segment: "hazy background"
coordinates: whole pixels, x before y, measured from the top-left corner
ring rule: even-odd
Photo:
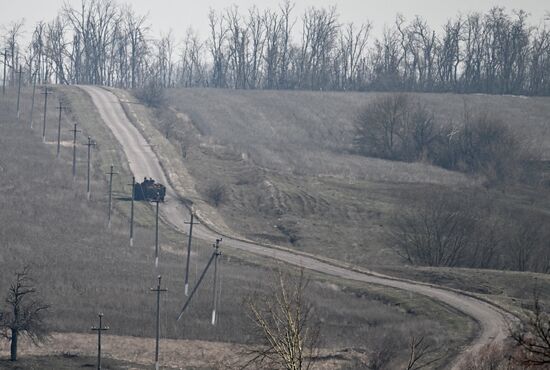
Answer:
[[[373,23],[373,35],[379,35],[385,24],[392,23],[398,11],[409,18],[419,15],[426,19],[431,26],[435,28],[444,24],[447,19],[461,12],[466,13],[474,10],[485,11],[494,6],[503,6],[509,9],[523,9],[531,14],[531,24],[538,24],[546,12],[550,10],[550,4],[543,0],[505,0],[495,1],[473,0],[450,1],[432,0],[389,0],[385,1],[375,0],[295,0],[294,16],[298,16],[305,9],[312,6],[325,7],[336,5],[342,22],[364,23],[368,20]],[[255,4],[260,10],[268,7],[276,8],[280,2],[279,0],[198,0],[133,0],[131,1],[118,1],[118,3],[128,3],[140,14],[148,13],[154,36],[172,29],[177,40],[183,38],[188,27],[192,26],[204,38],[208,33],[207,15],[210,8],[221,9],[237,4],[244,11]],[[51,20],[65,2],[77,7],[82,0],[0,0],[0,27],[25,17],[25,28],[28,32],[38,20]]]

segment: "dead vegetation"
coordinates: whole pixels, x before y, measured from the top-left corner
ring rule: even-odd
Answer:
[[[537,252],[528,252],[527,264],[519,263],[521,256],[511,257],[514,249],[509,242],[505,247],[496,237],[505,224],[523,217],[534,219],[545,213],[550,204],[543,173],[537,170],[524,171],[527,153],[535,153],[534,157],[544,158],[550,152],[544,123],[550,114],[542,98],[529,98],[432,94],[412,95],[293,92],[256,92],[195,89],[191,90],[170,90],[167,95],[169,108],[186,119],[177,120],[170,139],[176,148],[181,149],[185,164],[198,189],[204,189],[215,180],[226,185],[226,201],[217,208],[228,225],[247,237],[269,243],[278,243],[350,262],[374,266],[403,263],[385,237],[396,213],[405,213],[417,206],[414,201],[427,198],[434,193],[480,194],[488,199],[482,204],[495,204],[495,213],[472,215],[475,219],[488,216],[486,227],[466,248],[470,257],[447,263],[440,262],[427,264],[516,269],[533,269],[544,272],[543,261],[534,258]],[[393,105],[396,123],[391,160],[357,155],[356,122],[369,106],[378,106],[381,118]],[[541,250],[542,244],[538,243],[533,250]],[[157,122],[161,131],[163,122]]]
[[[86,201],[85,182],[80,171],[85,160],[85,150],[78,150],[76,182],[69,181],[71,170],[70,162],[72,151],[62,150],[60,161],[55,160],[55,146],[48,143],[57,131],[53,124],[47,126],[47,144],[41,145],[41,130],[31,130],[23,124],[15,124],[13,94],[0,102],[1,115],[0,138],[0,167],[4,181],[0,198],[3,204],[18,204],[12,210],[2,213],[0,235],[3,251],[0,262],[13,266],[34,262],[37,286],[51,306],[47,324],[56,331],[88,333],[91,322],[101,310],[111,326],[110,334],[152,337],[154,332],[154,301],[148,291],[156,275],[153,269],[153,234],[149,207],[140,208],[140,226],[136,227],[134,247],[128,247],[128,224],[122,212],[130,205],[124,203],[126,179],[122,178],[115,183],[116,205],[112,229],[106,229],[107,184],[104,175],[111,161],[117,160],[116,146],[97,120],[97,115],[84,94],[69,89],[67,104],[71,104],[73,113],[78,115],[84,135],[91,134],[99,142],[94,158],[98,161],[93,167],[92,200]],[[173,325],[170,314],[180,308],[181,298],[177,293],[183,285],[181,242],[181,237],[161,227],[161,269],[170,294],[165,297],[162,306],[166,308],[161,324],[163,338],[188,338],[249,344],[250,339],[241,329],[246,317],[243,310],[241,297],[259,287],[250,282],[264,283],[265,268],[249,261],[251,257],[225,254],[222,258],[224,282],[218,327],[212,328],[203,308],[210,306],[211,294],[199,294],[183,327]],[[432,336],[438,328],[454,325],[456,317],[444,307],[437,307],[441,312],[442,324],[417,313],[425,310],[415,304],[432,307],[429,301],[409,302],[397,293],[381,292],[376,295],[362,286],[350,291],[345,286],[314,280],[309,290],[317,307],[328,339],[322,343],[322,347],[332,349],[368,346],[366,330],[376,335],[381,332],[406,330],[411,325],[428,327]],[[196,278],[196,271],[206,263],[209,244],[197,242],[196,266],[192,266],[191,279]],[[472,329],[465,319],[464,331],[448,339],[453,343],[462,343]],[[0,291],[6,291],[11,269],[0,269]],[[54,104],[48,104],[48,122],[54,122],[57,117]],[[29,91],[24,89],[24,103],[29,97]],[[204,290],[212,289],[208,278]],[[39,122],[40,113],[37,108],[35,122]],[[69,122],[63,121],[63,128],[69,128]],[[397,298],[401,305],[390,303]],[[122,345],[115,350],[125,352]],[[92,344],[90,356],[96,348]],[[351,319],[347,325],[340,324]]]

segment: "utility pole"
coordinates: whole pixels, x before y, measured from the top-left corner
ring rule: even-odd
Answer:
[[[56,158],[59,158],[60,153],[61,125],[61,120],[62,110],[66,108],[62,106],[61,102],[60,100],[59,105],[57,108],[59,111],[58,127],[57,140],[57,147]],[[32,126],[32,120],[31,122],[31,128]],[[76,131],[76,126],[75,129]]]
[[[188,296],[188,282],[190,261],[191,251],[192,233],[194,224],[198,224],[198,222],[194,222],[194,215],[192,211],[191,212],[191,217],[190,222],[185,222],[185,224],[189,224],[188,246],[187,251],[186,269],[185,272],[185,295]]]
[[[72,170],[73,182],[76,178],[76,143],[77,133],[82,131],[78,130],[77,129],[77,123],[74,124],[74,129],[68,131],[73,132],[73,153]]]
[[[96,145],[95,141],[92,140],[91,137],[88,137],[88,141],[85,145],[89,148],[87,148],[87,199],[90,200],[90,196],[91,194],[90,189],[90,185],[91,155],[91,147]]]
[[[130,220],[130,246],[133,246],[134,222],[134,208],[135,188],[135,176],[132,176],[132,183],[130,184],[132,188],[131,193],[131,201]]]
[[[38,74],[39,68],[39,67],[34,71],[33,78],[33,87],[31,105],[31,109],[30,126],[31,130],[33,128],[34,118],[33,112],[34,112],[35,95],[36,91],[36,82]]]
[[[159,228],[159,209],[160,197],[158,193],[156,197],[153,201],[156,205],[156,210],[155,231],[155,267],[158,268],[159,252],[159,234],[158,236]]]
[[[102,321],[103,313],[98,313],[99,319],[99,325],[98,327],[92,326],[91,330],[93,331],[97,331],[98,333],[98,345],[97,370],[101,370],[101,335],[102,331],[106,331],[109,330],[109,326],[104,326],[102,325]]]
[[[216,324],[216,315],[218,296],[217,292],[217,288],[218,262],[218,258],[221,254],[221,252],[219,252],[219,244],[222,240],[222,238],[218,238],[220,239],[216,239],[216,241],[213,247],[215,248],[214,255],[214,263],[213,292],[213,296],[212,305],[213,303],[212,320],[211,322],[213,326],[214,325]]]
[[[113,175],[118,174],[114,172],[113,173],[114,166],[112,165],[111,164],[109,173],[107,173],[109,176],[109,189],[108,208],[108,228],[112,227],[111,226],[111,222],[112,204],[112,183]]]
[[[43,142],[45,142],[46,126],[46,119],[47,107],[48,95],[51,94],[51,91],[49,91],[48,87],[45,87],[45,89],[43,93],[45,97],[44,104],[43,123],[43,131],[42,129]]]
[[[156,288],[151,288],[151,291],[157,292],[156,309],[156,334],[155,357],[155,370],[159,370],[159,348],[160,326],[160,292],[167,292],[167,289],[161,288],[161,274],[158,277],[158,284]]]
[[[213,246],[214,250],[206,266],[200,276],[197,282],[186,301],[178,316],[176,321],[178,321],[182,318],[183,314],[190,303],[194,295],[198,289],[204,278],[209,268],[215,259],[215,265],[217,265],[217,259],[221,253],[219,250],[219,244],[222,240],[221,238],[216,240],[216,242]],[[212,322],[215,326],[216,310],[216,306],[214,306],[212,317]],[[217,296],[216,284],[215,285],[214,283],[214,297],[218,297]],[[216,283],[217,279],[217,266],[214,275],[215,283]],[[217,299],[215,298],[213,303],[217,306]]]
[[[18,81],[18,87],[17,106],[17,119],[19,122],[20,116],[20,98],[21,92],[22,74],[23,74],[21,65],[19,65],[19,71],[17,72],[19,76]]]
[[[5,49],[4,52],[4,57],[3,74],[3,81],[2,90],[2,94],[5,95],[6,76],[7,58],[7,49]]]

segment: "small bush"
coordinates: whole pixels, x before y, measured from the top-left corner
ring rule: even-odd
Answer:
[[[150,107],[158,108],[164,106],[166,100],[164,92],[164,88],[157,82],[152,80],[147,83],[141,88],[136,90],[135,95],[141,102]]]
[[[226,195],[226,188],[224,184],[218,183],[217,182],[210,185],[206,188],[205,194],[209,202],[213,205],[217,207],[223,203],[225,199]]]

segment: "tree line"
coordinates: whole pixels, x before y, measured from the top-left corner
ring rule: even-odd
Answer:
[[[291,0],[284,0],[277,8],[261,10],[255,6],[243,12],[236,6],[221,10],[211,10],[208,16],[209,35],[202,39],[191,27],[185,35],[174,35],[171,31],[154,38],[146,16],[138,14],[128,5],[122,5],[112,0],[83,0],[79,8],[65,4],[53,20],[40,22],[33,27],[30,45],[24,45],[21,40],[24,32],[23,21],[15,22],[6,27],[2,37],[8,69],[8,82],[14,83],[19,64],[27,71],[27,82],[35,79],[63,84],[94,84],[130,88],[137,88],[152,83],[165,87],[206,87],[248,89],[362,90],[404,91],[438,91],[476,93],[550,95],[550,28],[547,19],[537,26],[530,25],[528,13],[521,10],[510,12],[502,7],[495,7],[484,13],[474,12],[453,17],[442,27],[432,27],[420,15],[409,20],[399,14],[379,37],[372,37],[372,22],[357,24],[340,22],[336,7],[323,8],[311,7],[298,15]]]

